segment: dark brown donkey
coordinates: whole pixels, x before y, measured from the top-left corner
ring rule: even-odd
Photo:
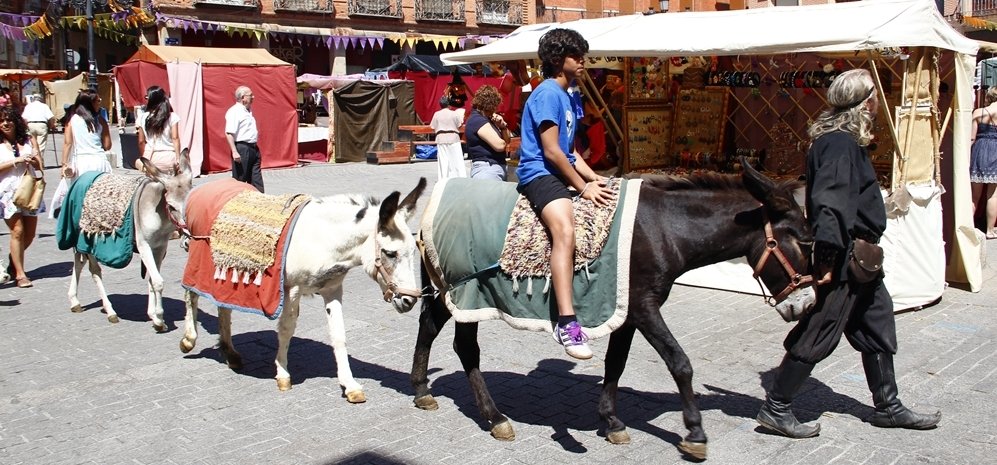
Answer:
[[[813,305],[815,296],[807,271],[813,239],[802,212],[794,200],[792,190],[798,186],[791,183],[779,184],[748,167],[742,177],[707,174],[688,177],[645,176],[641,185],[631,248],[629,309],[625,323],[610,335],[603,388],[598,408],[600,416],[607,423],[606,438],[619,445],[630,441],[625,425],[616,415],[616,396],[619,380],[624,370],[635,332],[639,330],[664,360],[678,387],[683,407],[683,418],[689,433],[679,445],[680,449],[694,458],[706,459],[707,438],[702,427],[700,411],[692,387],[693,370],[690,361],[664,321],[660,309],[668,297],[675,279],[688,270],[746,255],[756,274],[776,295],[772,300],[775,308],[786,321],[795,320]],[[492,436],[511,441],[516,436],[508,418],[501,413],[491,397],[479,368],[480,352],[477,340],[477,323],[456,323],[454,347],[468,377],[482,416],[490,422]],[[450,313],[438,298],[425,298],[411,376],[417,407],[429,410],[437,409],[437,403],[429,391],[427,373],[431,346]]]

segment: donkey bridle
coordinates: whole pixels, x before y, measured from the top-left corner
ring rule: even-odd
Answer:
[[[810,274],[803,274],[796,271],[779,247],[779,242],[775,239],[772,226],[766,214],[764,228],[766,238],[765,249],[754,269],[753,276],[759,284],[762,290],[762,294],[768,304],[773,307],[782,301],[795,290],[814,285],[813,278]],[[774,296],[766,296],[765,289],[760,278],[760,274],[770,256],[775,256],[780,263],[790,279],[786,287],[780,292]]]
[[[385,265],[380,256],[381,250],[380,246],[377,240],[377,231],[374,232],[374,247],[376,256],[374,260],[374,264],[376,271],[386,283],[387,288],[384,292],[383,297],[385,302],[389,302],[394,298],[400,296],[409,296],[418,299],[424,296],[423,290],[418,290],[399,287],[395,281],[393,275],[394,270]]]

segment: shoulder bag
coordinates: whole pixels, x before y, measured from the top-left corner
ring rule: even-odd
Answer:
[[[882,276],[882,268],[884,256],[883,249],[879,246],[862,239],[856,238],[853,241],[853,245],[848,264],[849,273],[855,282],[862,283],[868,283]]]
[[[43,177],[37,174],[33,166],[28,164],[13,197],[13,202],[15,206],[33,212],[37,211],[40,207],[42,201],[46,183]]]

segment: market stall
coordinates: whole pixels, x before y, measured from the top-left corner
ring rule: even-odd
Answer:
[[[734,11],[632,16],[524,26],[503,39],[477,49],[442,55],[446,63],[535,59],[539,37],[552,27],[578,29],[590,43],[590,56],[625,56],[625,169],[642,171],[655,169],[736,172],[738,156],[743,155],[777,178],[799,175],[806,148],[806,125],[826,104],[823,93],[837,71],[866,66],[878,76],[880,97],[886,102],[872,153],[890,207],[889,224],[883,243],[886,254],[887,283],[898,309],[928,304],[941,296],[946,280],[966,283],[976,292],[982,283],[979,238],[972,225],[968,175],[970,117],[973,107],[972,76],[978,45],[952,29],[929,0],[876,0],[861,2]],[[726,263],[688,273],[679,282],[749,292],[759,292],[746,263]]]
[[[241,85],[249,86],[254,92],[253,112],[256,116],[260,135],[259,142],[263,168],[294,166],[297,162],[297,131],[287,130],[297,125],[294,66],[276,58],[264,49],[247,49],[143,45],[127,62],[113,69],[123,102],[128,107],[144,105],[144,96],[148,86],[157,85],[167,90],[171,104],[180,117],[181,146],[190,148],[191,165],[196,174],[231,170],[231,151],[224,133],[224,114],[235,103],[234,92]]]

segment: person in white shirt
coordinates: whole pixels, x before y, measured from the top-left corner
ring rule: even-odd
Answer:
[[[55,128],[55,120],[53,112],[50,108],[43,100],[41,94],[32,94],[29,98],[29,102],[24,108],[22,112],[23,119],[27,122],[28,132],[33,137],[39,148],[41,154],[44,155],[47,144],[48,133]],[[56,156],[56,162],[58,162],[58,156]]]
[[[147,89],[145,110],[140,115],[136,121],[136,128],[139,152],[163,173],[175,173],[178,167],[180,153],[179,130],[180,117],[172,109],[165,92],[160,86],[152,86]],[[143,161],[140,159],[135,161],[136,169],[144,171]]]
[[[261,169],[261,157],[257,144],[259,135],[255,118],[251,112],[251,108],[254,97],[251,89],[246,86],[239,86],[234,93],[236,102],[225,114],[225,131],[232,153],[232,175],[234,179],[252,184],[259,192],[264,192],[264,184]]]
[[[74,104],[67,113],[71,116],[65,127],[61,169],[62,178],[54,193],[49,212],[50,217],[54,217],[60,209],[71,184],[80,174],[90,171],[99,171],[110,173],[112,168],[106,152],[112,147],[108,123],[99,116],[101,98],[97,92],[89,89],[85,89],[80,91]]]

